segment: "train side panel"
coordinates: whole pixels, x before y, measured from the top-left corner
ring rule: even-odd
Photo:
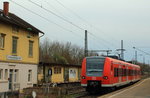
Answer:
[[[140,71],[140,67],[137,65],[132,64],[122,61],[114,59],[107,57],[103,58],[99,57],[88,57],[88,61],[87,62],[87,58],[84,58],[84,59],[82,63],[81,81],[81,85],[87,88],[88,91],[93,91],[95,89],[100,89],[104,87],[117,87],[123,85],[140,80],[141,76]],[[103,63],[103,69],[101,64],[99,67],[100,62]],[[90,59],[97,59],[96,61]],[[104,59],[105,60],[100,60],[100,59]],[[101,71],[102,73],[99,72]],[[88,62],[88,64],[86,63]]]

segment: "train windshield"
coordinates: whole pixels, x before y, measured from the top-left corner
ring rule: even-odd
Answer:
[[[104,64],[105,58],[87,58],[86,61],[86,75],[89,76],[102,76]]]

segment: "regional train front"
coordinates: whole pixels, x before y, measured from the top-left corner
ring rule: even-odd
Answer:
[[[83,62],[82,63],[81,81],[81,86],[82,86],[86,87],[86,91],[90,92],[94,90],[95,92],[95,90],[99,90],[101,87],[101,83],[104,78],[108,78],[109,77],[104,77],[103,74],[105,59],[105,57],[97,56],[99,57],[88,57],[84,58]]]

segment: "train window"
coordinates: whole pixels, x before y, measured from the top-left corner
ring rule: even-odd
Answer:
[[[123,69],[123,76],[125,76],[125,69]]]
[[[118,68],[116,69],[117,71],[117,76],[116,74],[117,78],[119,75]]]
[[[120,76],[120,68],[116,68],[118,69],[118,76]]]
[[[130,76],[130,69],[128,69],[128,76]]]
[[[135,75],[137,75],[136,70],[135,71]]]
[[[114,68],[114,77],[118,77],[118,68]]]
[[[122,67],[122,76],[124,76],[124,69]]]
[[[124,72],[124,70],[122,68],[121,71],[122,71],[121,76],[123,76]]]
[[[124,69],[124,76],[126,76],[126,69]]]
[[[124,71],[122,67],[121,69],[121,76],[123,76],[123,71]]]
[[[118,76],[121,76],[121,71],[119,67],[118,70]]]
[[[133,70],[131,70],[131,76],[133,76]]]
[[[114,77],[116,77],[116,68],[114,68]]]
[[[119,75],[118,73],[118,76],[122,76],[122,71],[123,73],[122,68],[119,68],[118,71]]]
[[[128,76],[128,69],[126,69],[126,76]]]
[[[130,76],[132,76],[132,70],[130,70]]]
[[[86,64],[86,72],[87,76],[102,76],[104,64],[105,58],[87,58],[86,61],[87,61]]]

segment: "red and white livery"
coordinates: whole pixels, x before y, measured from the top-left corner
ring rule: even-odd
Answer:
[[[84,86],[88,92],[95,90],[102,89],[100,88],[113,87],[117,87],[131,83],[140,80],[141,76],[141,71],[140,66],[129,63],[119,60],[108,57],[96,56],[92,57],[88,57],[84,58],[83,62],[82,63],[81,81],[81,86]]]

